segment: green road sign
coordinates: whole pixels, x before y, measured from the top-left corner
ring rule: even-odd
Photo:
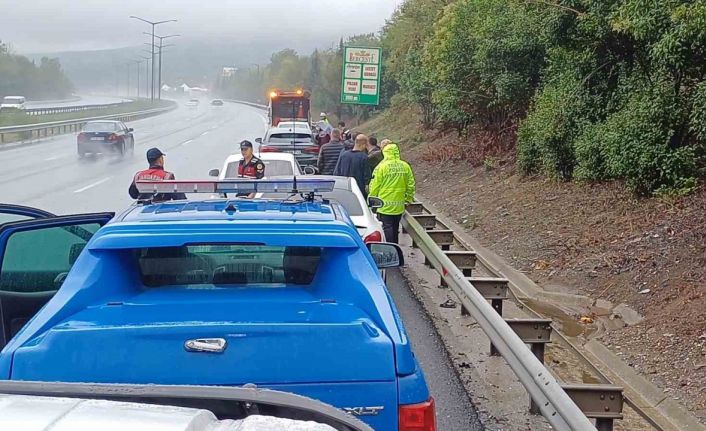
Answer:
[[[360,47],[354,47],[346,46],[344,49],[344,57],[342,75],[342,84],[341,103],[348,104],[379,105],[380,82],[382,57],[380,48]]]

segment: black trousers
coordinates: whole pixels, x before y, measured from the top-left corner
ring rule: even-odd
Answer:
[[[393,215],[377,214],[378,219],[380,220],[383,226],[383,229],[385,236],[387,242],[395,243],[399,243],[399,228],[402,214],[397,215]]]

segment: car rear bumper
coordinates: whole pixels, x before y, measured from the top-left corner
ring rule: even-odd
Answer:
[[[114,152],[119,151],[122,142],[89,141],[77,143],[78,153],[91,153],[110,152]]]

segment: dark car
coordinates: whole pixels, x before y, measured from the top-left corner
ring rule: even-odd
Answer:
[[[293,154],[298,163],[303,167],[308,166],[315,166],[317,162],[320,149],[319,145],[315,143],[311,130],[303,128],[279,128],[275,127],[269,129],[264,138],[257,138],[256,141],[260,144],[259,153],[274,152],[285,152]]]
[[[134,152],[134,144],[133,129],[128,127],[123,123],[119,121],[109,121],[95,121],[87,122],[77,137],[77,150],[79,157],[83,157],[89,153],[117,153],[124,155]]]
[[[215,99],[211,101],[211,105],[214,106],[223,106],[224,104],[225,103],[221,100],[219,99]]]

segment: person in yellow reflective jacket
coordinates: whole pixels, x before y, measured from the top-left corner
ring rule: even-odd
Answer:
[[[373,172],[373,177],[369,186],[369,196],[377,197],[384,201],[384,205],[376,211],[378,218],[382,223],[386,241],[398,243],[398,238],[400,221],[405,209],[405,205],[414,201],[414,197],[416,186],[413,172],[409,164],[401,159],[398,144],[386,142],[382,149],[383,159],[376,167]]]

